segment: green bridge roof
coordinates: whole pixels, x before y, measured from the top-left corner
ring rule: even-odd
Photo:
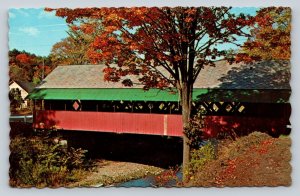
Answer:
[[[58,100],[77,100],[75,99],[84,100],[109,100],[144,101],[178,101],[178,94],[175,92],[165,91],[167,90],[152,89],[145,91],[141,89],[130,89],[126,88],[122,89],[71,89],[65,88],[67,89],[36,89],[27,97],[30,99]],[[194,98],[209,91],[205,89],[197,89],[194,93]]]
[[[37,100],[106,100],[115,101],[119,100],[128,101],[179,101],[178,95],[177,91],[171,92],[167,90],[153,89],[146,91],[139,88],[93,88],[89,89],[85,88],[48,88],[42,89],[37,88],[26,98]],[[242,90],[235,90],[209,89],[193,89],[193,101],[228,101],[251,102],[257,102],[276,103],[289,102],[290,90],[269,90],[271,89],[263,90],[252,90],[248,89]]]

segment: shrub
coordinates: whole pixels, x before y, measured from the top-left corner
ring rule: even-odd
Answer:
[[[28,138],[22,137],[17,137],[11,140],[10,148],[11,152],[10,159],[10,169],[9,173],[10,177],[10,186],[30,187],[34,186],[39,187],[43,187],[47,186],[52,187],[63,186],[72,181],[78,180],[78,173],[83,172],[84,159],[86,151],[81,149],[68,148],[59,144],[54,144],[53,138],[36,136]]]
[[[180,185],[181,180],[179,175],[178,174],[180,169],[181,168],[177,166],[173,168],[169,168],[169,169],[164,171],[158,175],[154,177],[155,183],[155,185],[158,187],[165,187],[180,186],[181,184]]]
[[[201,112],[198,112],[197,114],[193,116],[190,120],[189,125],[186,129],[185,127],[184,133],[187,137],[189,140],[189,144],[192,149],[197,149],[203,145],[203,129],[202,131],[204,121],[204,117]]]
[[[23,101],[21,94],[21,90],[18,88],[12,88],[9,92],[10,108],[11,111],[15,111],[21,107],[22,103],[24,103],[24,99]]]
[[[208,162],[212,160],[216,159],[217,152],[216,148],[217,148],[215,141],[216,140],[208,140],[205,145],[198,149],[195,149],[191,150],[191,159],[189,167],[189,173],[192,174],[202,169],[203,166]]]

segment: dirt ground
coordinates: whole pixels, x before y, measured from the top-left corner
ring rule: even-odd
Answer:
[[[198,172],[192,176],[188,186],[221,187],[228,186],[232,187],[237,186],[288,186],[292,184],[291,173],[291,164],[290,166],[291,154],[290,150],[291,142],[290,137],[286,136],[278,138],[274,138],[262,133],[255,132],[247,136],[240,138],[235,141],[223,141],[219,143],[217,159],[212,161],[207,164]]]
[[[95,160],[95,168],[93,172],[88,173],[82,181],[74,183],[69,185],[69,187],[94,187],[111,186],[118,183],[136,179],[142,178],[149,175],[157,175],[164,170],[161,168],[137,163],[125,162],[116,161],[102,160]]]

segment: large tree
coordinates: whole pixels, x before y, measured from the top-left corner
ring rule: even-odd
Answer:
[[[167,7],[159,8],[153,7],[149,8],[143,7],[137,7],[133,8],[96,8],[70,9],[66,8],[54,9],[46,8],[47,12],[55,10],[57,16],[64,17],[68,23],[75,25],[78,20],[86,18],[98,19],[102,23],[103,31],[94,40],[89,49],[88,53],[90,58],[94,63],[103,62],[107,65],[105,72],[105,80],[117,82],[122,80],[123,84],[131,86],[133,83],[127,75],[132,75],[139,76],[139,82],[143,84],[145,89],[154,88],[163,88],[174,87],[177,89],[182,107],[183,128],[188,128],[191,114],[193,86],[196,79],[201,71],[205,66],[214,65],[215,61],[226,57],[225,51],[219,49],[219,45],[226,43],[236,43],[238,36],[247,36],[245,27],[252,24],[252,18],[243,14],[237,15],[230,12],[230,8],[224,7],[179,7],[171,8]],[[189,143],[188,138],[184,135],[183,166],[183,170],[186,171],[189,161]],[[118,66],[112,66],[111,63],[117,63]]]

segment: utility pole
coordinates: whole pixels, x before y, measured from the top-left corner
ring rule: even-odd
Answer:
[[[45,67],[44,62],[44,57],[42,57],[43,62],[42,67],[42,81],[44,78],[44,65]]]

